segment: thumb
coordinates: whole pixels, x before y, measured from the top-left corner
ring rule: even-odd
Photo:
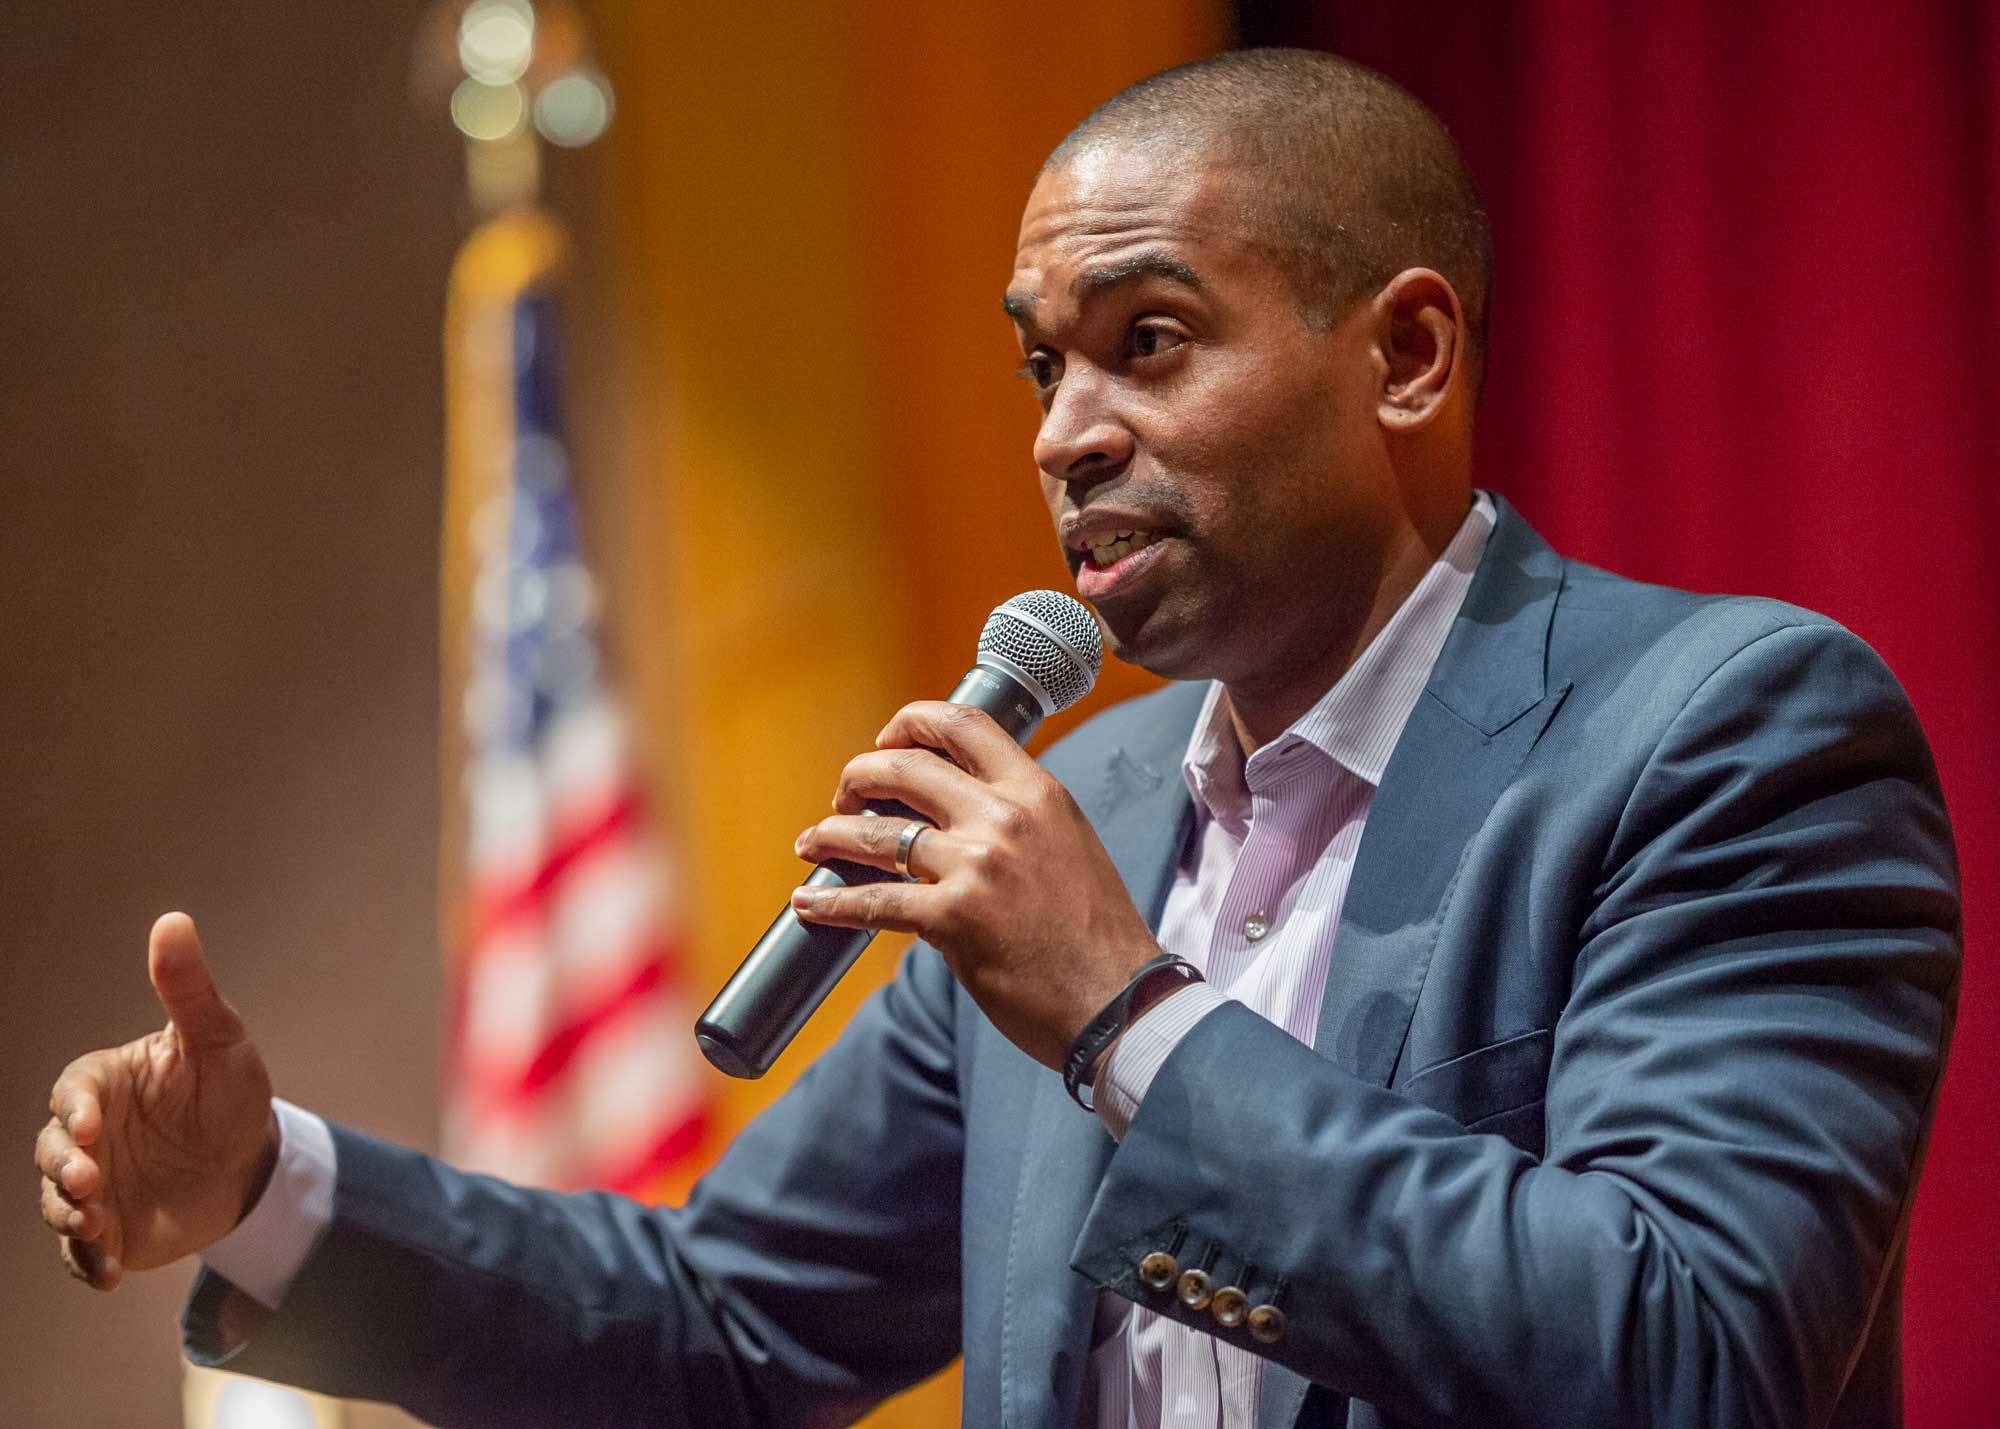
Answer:
[[[153,926],[149,943],[149,975],[156,994],[185,1047],[192,1051],[223,1047],[243,1039],[244,1029],[235,1011],[221,997],[213,984],[193,921],[182,912],[164,914]]]

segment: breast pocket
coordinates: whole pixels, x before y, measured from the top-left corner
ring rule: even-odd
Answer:
[[[1397,1089],[1404,1095],[1446,1114],[1471,1131],[1501,1135],[1517,1147],[1539,1158],[1545,1145],[1544,1105],[1552,1048],[1551,1030],[1539,1029],[1496,1042],[1419,1071]]]

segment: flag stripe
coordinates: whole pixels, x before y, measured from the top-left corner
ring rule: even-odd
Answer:
[[[552,1034],[526,1068],[503,1089],[495,1086],[494,1092],[511,1098],[531,1099],[568,1067],[584,1041],[606,1022],[631,1006],[642,1002],[661,989],[665,982],[664,949],[660,949],[636,966],[627,982],[604,1001],[586,1010]]]
[[[546,855],[530,877],[512,885],[500,884],[474,894],[475,930],[470,941],[474,952],[500,927],[517,918],[539,913],[556,886],[579,860],[633,825],[639,812],[636,792],[627,789],[592,821],[575,830]]]
[[[696,1148],[708,1128],[706,1111],[697,1111],[672,1126],[644,1154],[591,1180],[604,1188],[630,1195],[638,1195]]]

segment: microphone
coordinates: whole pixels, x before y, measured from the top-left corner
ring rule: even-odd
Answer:
[[[802,921],[787,904],[696,1023],[696,1039],[707,1060],[730,1077],[761,1078],[876,934],[875,930],[834,927]],[[992,611],[980,636],[976,662],[948,696],[949,702],[981,709],[1025,746],[1046,716],[1076,704],[1089,692],[1102,664],[1101,636],[1094,618],[1078,600],[1051,590],[1034,590],[1013,597]],[[809,888],[843,887],[898,879],[897,874],[845,860],[831,860],[818,866],[804,883]],[[868,812],[910,818],[922,817],[897,801],[872,801]]]

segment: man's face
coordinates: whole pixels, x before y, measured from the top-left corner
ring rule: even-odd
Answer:
[[[1026,206],[1007,303],[1044,416],[1034,449],[1044,494],[1081,595],[1097,609],[1115,653],[1161,675],[1251,684],[1296,675],[1365,614],[1384,561],[1397,502],[1375,415],[1376,374],[1365,303],[1322,332],[1301,319],[1298,295],[1272,253],[1245,239],[1233,178],[1223,167],[1156,160],[1129,148],[1087,150],[1041,177]]]

